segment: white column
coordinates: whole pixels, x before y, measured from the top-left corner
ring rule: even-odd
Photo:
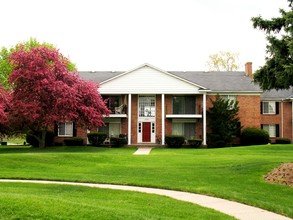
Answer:
[[[132,144],[131,143],[131,109],[132,105],[131,104],[131,94],[128,94],[128,145]]]
[[[206,93],[204,93],[203,96],[203,145],[206,145],[207,144],[206,139]]]
[[[162,134],[161,141],[161,145],[164,145],[165,141],[165,96],[163,93],[161,96],[161,102],[162,110],[161,114],[163,115],[161,115],[162,121]]]

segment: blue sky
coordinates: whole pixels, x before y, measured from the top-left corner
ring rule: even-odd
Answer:
[[[221,50],[240,53],[240,70],[244,70],[244,62],[252,61],[254,70],[264,64],[266,39],[263,32],[253,29],[250,17],[261,15],[265,18],[279,17],[279,8],[287,8],[288,3],[284,0],[249,0],[243,1],[235,0],[119,0],[25,0],[0,1],[1,14],[0,47],[10,47],[21,41],[26,41],[31,37],[56,45],[64,55],[69,57],[77,66],[79,70],[130,70],[144,63],[149,63],[165,70],[207,70],[206,64],[209,56]]]

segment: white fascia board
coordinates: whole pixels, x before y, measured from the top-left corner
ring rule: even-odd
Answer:
[[[167,113],[166,118],[184,118],[188,119],[189,118],[202,118],[202,115],[200,114],[168,114]]]
[[[109,114],[108,116],[104,115],[102,116],[105,118],[127,118],[127,115],[125,114]]]
[[[151,65],[147,63],[146,63],[142,65],[141,65],[138,67],[133,69],[120,74],[112,78],[106,80],[102,82],[100,82],[100,86],[101,85],[108,82],[127,74],[137,70],[146,66],[156,70],[160,72],[165,73],[165,74],[175,78],[179,80],[183,81],[190,84],[202,89],[208,89],[200,85],[194,83],[182,78],[168,72],[160,69]]]
[[[241,95],[254,95],[258,96],[262,94],[264,92],[262,91],[210,91],[212,92],[208,92],[207,95],[211,95],[226,94]]]

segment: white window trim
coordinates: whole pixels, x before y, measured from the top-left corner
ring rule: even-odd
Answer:
[[[222,99],[227,100],[229,101],[228,105],[229,104],[228,110],[234,109],[235,105],[237,101],[237,96],[235,95],[222,95]],[[231,100],[232,101],[234,102],[232,106]]]
[[[269,133],[269,137],[272,138],[276,138],[276,132],[277,134],[276,129],[276,125],[266,124],[263,125],[263,130],[267,131]],[[264,128],[267,127],[268,129],[268,130]]]
[[[73,122],[62,122],[58,124],[58,137],[73,137]],[[60,134],[59,125],[61,124],[65,124],[65,129],[65,134]],[[67,130],[68,129],[72,129],[70,136],[69,134],[66,134],[69,132],[66,132]],[[71,128],[67,128],[67,126],[69,126],[70,124]]]
[[[275,115],[276,113],[276,102],[274,101],[263,101],[262,104],[262,114],[267,115]],[[268,105],[272,104],[273,110],[273,112],[268,111],[270,112],[264,112],[265,110],[265,105],[264,107],[265,103],[268,103]],[[268,109],[269,111],[269,108]]]

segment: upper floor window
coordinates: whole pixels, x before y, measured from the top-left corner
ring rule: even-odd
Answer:
[[[173,114],[196,114],[196,97],[194,96],[174,96],[173,99]]]
[[[59,123],[58,126],[58,136],[63,136],[72,137],[73,135],[73,123],[71,122],[66,122],[64,123]]]
[[[222,99],[227,100],[229,100],[229,109],[233,109],[237,100],[235,95],[222,95]]]
[[[156,105],[155,107],[156,97],[154,96],[139,96],[139,104],[138,102],[139,108],[139,117],[155,117],[156,113]]]
[[[262,112],[260,113],[265,114],[277,114],[279,113],[279,109],[278,106],[279,108],[278,102],[272,101],[265,101],[263,102],[262,102],[261,106]]]

